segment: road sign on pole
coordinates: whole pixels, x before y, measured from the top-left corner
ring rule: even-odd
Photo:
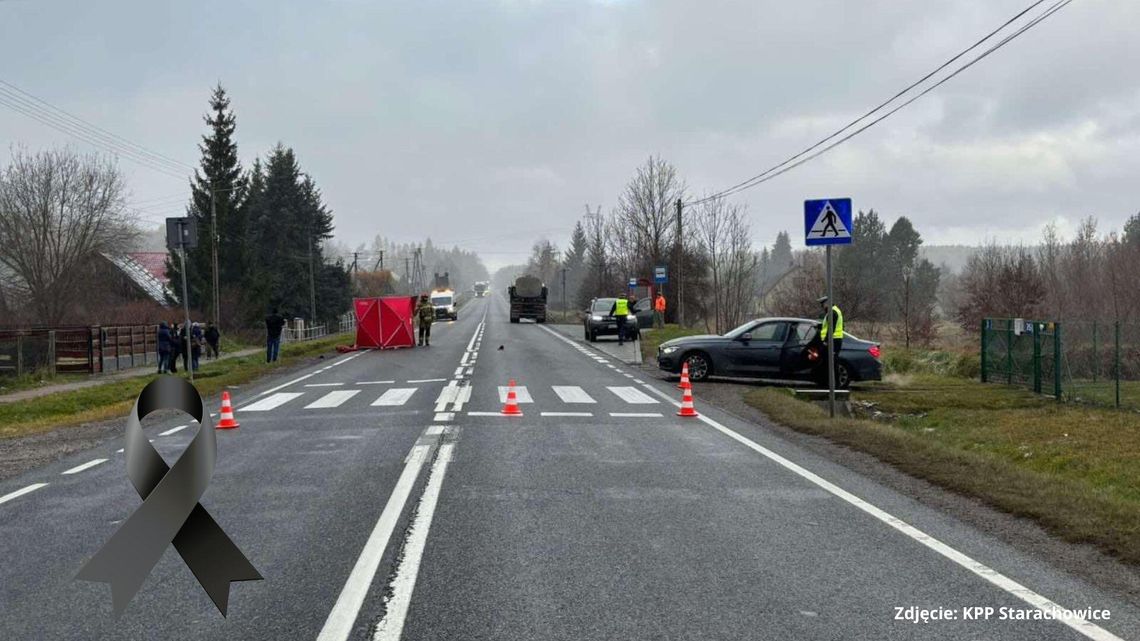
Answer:
[[[638,284],[638,279],[636,278],[630,278],[628,282],[628,287],[631,289],[636,288]]]
[[[828,376],[829,417],[835,418],[835,360],[833,334],[834,323],[831,319],[834,305],[832,282],[832,245],[852,243],[852,207],[850,198],[827,199],[807,200],[804,205],[805,244],[809,246],[826,245],[826,304],[824,308],[824,316],[828,329],[826,336],[821,337],[826,343]]]
[[[851,244],[852,212],[851,199],[847,198],[837,199],[805,200],[804,212],[805,228],[805,244],[809,246],[841,244]]]
[[[655,266],[654,278],[656,284],[665,284],[668,282],[667,273],[667,266]]]

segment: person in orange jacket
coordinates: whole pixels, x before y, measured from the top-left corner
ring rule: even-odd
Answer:
[[[667,305],[664,295],[660,292],[658,292],[655,298],[654,305],[653,324],[655,328],[664,328],[664,317]]]

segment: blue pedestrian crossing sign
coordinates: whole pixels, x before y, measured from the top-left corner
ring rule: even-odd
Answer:
[[[809,246],[843,244],[852,244],[852,206],[850,198],[831,199],[807,200],[804,205],[805,221],[805,244]]]

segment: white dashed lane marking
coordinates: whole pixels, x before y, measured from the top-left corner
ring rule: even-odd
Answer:
[[[540,415],[544,417],[592,417],[594,413],[588,412],[541,412]]]
[[[178,432],[189,426],[187,425],[180,425],[160,433],[159,432],[159,436],[168,436]]]
[[[78,473],[96,466],[109,460],[104,458],[99,458],[80,465],[62,472],[63,475],[70,475]]]
[[[0,505],[46,486],[49,484],[47,483],[35,483],[0,497]]]
[[[661,418],[664,416],[660,413],[610,413],[610,416],[616,418]]]

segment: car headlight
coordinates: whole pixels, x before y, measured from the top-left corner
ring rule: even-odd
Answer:
[[[628,316],[627,314],[627,321],[636,321],[637,317],[633,314],[629,314]]]
[[[595,315],[590,318],[594,321],[599,322],[603,320],[603,317],[599,315]]]
[[[662,347],[661,352],[664,356],[675,352],[680,348],[676,346],[669,346],[667,347]]]

